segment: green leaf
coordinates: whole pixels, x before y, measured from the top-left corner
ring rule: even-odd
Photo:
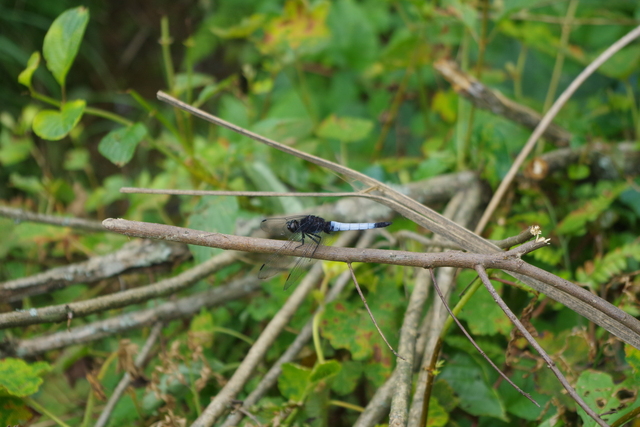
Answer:
[[[18,137],[10,135],[8,131],[2,130],[0,134],[0,164],[7,166],[13,165],[19,163],[28,158],[34,145],[31,138],[23,137]]]
[[[244,169],[249,178],[259,191],[265,191],[286,192],[290,190],[282,183],[274,173],[273,169],[266,165],[264,162],[258,161],[246,164]],[[273,205],[273,210],[289,214],[299,212],[303,210],[303,206],[300,201],[292,197],[277,197],[273,198],[268,198]]]
[[[607,253],[602,257],[596,257],[594,260],[586,262],[584,266],[577,268],[576,275],[577,281],[589,286],[593,289],[597,289],[600,284],[606,283],[614,276],[619,274],[627,268],[628,261],[630,258],[640,262],[640,243],[631,243],[626,245],[619,247]]]
[[[21,359],[7,358],[0,361],[0,394],[7,394],[18,397],[25,397],[36,393],[43,382],[42,375],[51,369],[50,365],[45,362],[39,362],[29,365]]]
[[[346,143],[361,140],[367,137],[373,128],[373,122],[369,120],[350,117],[338,117],[334,114],[332,114],[321,123],[317,131],[317,135],[322,138],[333,139]]]
[[[210,27],[211,32],[222,39],[247,38],[263,26],[266,16],[262,14],[254,14],[244,18],[236,25],[231,27],[225,28],[214,26]]]
[[[12,173],[10,176],[10,181],[13,186],[34,195],[45,195],[45,189],[40,180],[33,176],[23,176],[17,173]]]
[[[597,412],[608,414],[602,418],[609,424],[612,424],[629,412],[640,405],[638,399],[627,399],[621,400],[625,396],[635,396],[637,393],[637,383],[627,380],[615,385],[610,374],[589,369],[581,373],[576,383],[575,388],[576,392],[583,397],[586,404],[592,408],[597,408]],[[584,426],[589,427],[598,425],[582,409],[578,407],[577,411],[583,421]]]
[[[75,127],[81,118],[84,112],[86,104],[85,100],[75,100],[63,104],[60,111],[50,110],[42,110],[36,115],[33,121],[33,129],[37,135],[44,139],[53,141],[62,139]]]
[[[90,166],[90,158],[89,151],[84,148],[79,148],[68,151],[65,156],[64,165],[64,169],[69,171],[76,170],[76,171],[83,170]]]
[[[315,365],[311,374],[310,379],[311,382],[316,383],[336,375],[340,372],[341,368],[340,363],[334,360],[330,360],[323,363],[319,363]]]
[[[286,363],[282,365],[282,373],[278,379],[278,386],[280,391],[285,397],[294,402],[302,402],[305,400],[310,383],[311,370],[292,363]]]
[[[477,292],[473,296],[471,304],[466,305],[463,311],[459,313],[458,317],[468,321],[468,326],[472,335],[492,335],[497,334],[508,335],[512,328],[511,323],[504,313],[492,298],[488,291],[484,287]],[[498,286],[498,292],[500,293]]]
[[[449,363],[447,364],[438,378],[446,380],[460,398],[460,407],[464,410],[473,415],[482,416],[488,416],[500,419],[506,422],[507,417],[503,403],[492,385],[492,380],[488,378],[482,368],[470,355],[459,353],[452,357]]]
[[[620,183],[609,189],[604,190],[600,195],[593,199],[587,201],[583,206],[567,215],[558,226],[556,230],[557,234],[574,235],[582,235],[586,233],[586,225],[591,222],[595,221],[604,211],[608,209],[612,202],[623,192],[628,188],[628,183]]]
[[[191,228],[198,230],[228,234],[232,234],[235,230],[235,224],[239,208],[236,197],[202,197],[194,209],[187,224]],[[196,245],[189,245],[189,249],[193,255],[196,262],[201,263],[222,252],[222,249],[212,248]]]
[[[113,163],[119,166],[123,166],[131,160],[137,146],[147,134],[147,128],[141,123],[135,123],[133,125],[117,129],[110,132],[100,141],[98,148],[99,152]]]
[[[44,56],[47,62],[47,67],[61,86],[65,86],[65,82],[66,76],[76,56],[88,22],[89,16],[88,8],[81,6],[66,11],[59,15],[52,24],[44,38],[43,51]]]
[[[633,372],[634,377],[636,380],[640,380],[640,351],[634,347],[628,344],[625,344],[625,359],[631,368]]]
[[[209,348],[213,345],[215,324],[212,313],[209,311],[203,309],[199,314],[192,319],[189,329],[189,335],[190,345],[200,345],[205,348]]]
[[[32,88],[31,81],[33,74],[39,66],[40,60],[40,53],[37,51],[32,54],[27,63],[27,67],[19,74],[18,78],[18,82],[26,86],[30,89]]]
[[[449,415],[448,413],[439,402],[438,399],[432,396],[429,401],[428,420],[427,427],[442,427],[446,425],[449,420]]]
[[[363,372],[363,366],[361,362],[347,360],[342,363],[342,369],[337,374],[335,381],[332,382],[331,387],[333,391],[340,395],[346,395],[354,391]]]
[[[29,422],[34,416],[31,410],[24,404],[23,399],[8,396],[0,397],[0,425],[5,426],[21,426],[30,424]]]

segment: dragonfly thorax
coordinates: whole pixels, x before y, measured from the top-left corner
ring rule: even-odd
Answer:
[[[320,217],[309,215],[299,220],[295,219],[289,220],[286,224],[286,228],[292,233],[300,232],[306,234],[315,234],[323,232],[328,234],[331,232],[330,221],[327,221]]]

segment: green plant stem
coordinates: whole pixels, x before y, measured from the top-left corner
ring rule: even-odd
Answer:
[[[121,124],[125,126],[129,126],[134,123],[114,113],[104,110],[91,107],[86,107],[84,113],[108,119]],[[30,94],[33,98],[41,101],[58,108],[62,106],[63,102],[57,100],[32,90]]]
[[[220,332],[239,339],[244,341],[250,345],[254,345],[254,340],[247,336],[231,329],[222,327],[215,327],[214,326],[213,331],[218,332]]]
[[[324,312],[324,305],[318,309],[313,318],[312,331],[314,346],[316,352],[317,358],[317,363],[324,363],[325,361],[321,345],[319,332],[320,324],[321,319]]]
[[[364,412],[364,408],[360,406],[348,403],[343,401],[334,400],[330,400],[329,399],[328,404],[349,409],[359,412]]]
[[[515,99],[518,100],[522,99],[523,95],[522,88],[522,78],[526,61],[528,50],[527,45],[521,43],[521,47],[516,65],[514,84],[514,91]]]
[[[637,141],[640,136],[640,115],[638,109],[638,105],[635,98],[633,89],[627,79],[623,83],[626,90],[626,93],[631,105],[631,112],[632,122],[631,126],[634,131],[633,139]]]
[[[546,113],[554,101],[562,71],[566,52],[572,27],[571,22],[573,20],[578,4],[578,0],[570,0],[568,8],[563,23],[560,44],[556,57],[554,67],[545,100],[543,112]]]
[[[41,405],[33,399],[27,396],[24,400],[26,404],[32,407],[41,413],[47,416],[57,424],[63,427],[71,427],[65,423],[60,419],[49,411],[48,409]]]

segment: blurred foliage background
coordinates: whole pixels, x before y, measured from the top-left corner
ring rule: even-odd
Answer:
[[[630,0],[505,1],[294,1],[256,0],[107,2],[54,1],[5,1],[0,4],[0,80],[0,205],[48,214],[101,220],[110,217],[186,226],[208,231],[235,233],[237,219],[297,213],[320,202],[311,199],[203,198],[120,194],[122,186],[177,189],[330,191],[349,190],[349,185],[327,171],[269,149],[239,135],[192,118],[157,102],[154,94],[161,89],[240,126],[315,155],[346,165],[383,181],[402,185],[448,173],[471,170],[495,190],[531,131],[499,116],[471,107],[432,67],[439,58],[451,58],[488,86],[539,112],[545,112],[558,95],[593,58],[640,23],[640,4]],[[539,182],[519,181],[488,227],[485,237],[502,238],[516,234],[531,224],[539,224],[554,244],[533,254],[531,263],[582,285],[637,317],[640,261],[638,177],[603,165],[604,175],[583,159]],[[582,416],[531,354],[509,365],[531,370],[521,385],[542,402],[542,410],[529,405],[497,379],[457,331],[451,331],[443,352],[445,363],[432,406],[438,411],[431,425],[575,425]],[[557,303],[541,297],[532,320],[546,347],[572,379],[593,388],[618,387],[621,414],[635,410],[637,352]],[[614,155],[620,142],[637,142],[640,120],[638,109],[640,46],[637,42],[620,51],[580,88],[554,121],[572,133],[568,148],[577,149],[599,141]],[[128,241],[124,237],[0,218],[0,280],[8,281],[112,252]],[[216,336],[216,347],[207,347],[203,358],[222,379],[246,353],[234,337],[213,329],[225,327],[254,338],[287,297],[279,277],[264,286],[263,295],[233,303],[190,321],[173,321],[164,333],[168,344],[183,341],[177,366],[188,367],[187,332],[200,327]],[[339,360],[342,368],[330,391],[332,398],[362,406],[394,368],[390,357],[376,358],[372,343],[353,342],[348,334],[361,328],[359,299],[351,293],[342,297],[353,316],[328,307],[326,317],[340,322],[339,331],[325,331],[327,357]],[[51,370],[33,368],[36,376],[45,376],[44,385],[30,397],[72,425],[80,425],[86,411],[100,411],[85,406],[90,383],[74,372],[105,361],[119,348],[118,336],[70,349],[50,352],[40,358]],[[369,302],[391,336],[398,329],[413,275],[398,268],[387,268],[382,278],[363,271],[363,280],[370,279]],[[510,330],[488,295],[477,294],[462,316],[492,358],[504,367]],[[109,425],[147,425],[160,419],[169,405],[140,387],[117,406]],[[120,289],[116,281],[95,286],[82,283],[16,303],[0,302],[2,312],[83,300]],[[351,425],[358,414],[311,396],[292,425]],[[220,385],[213,379],[194,397],[190,385],[173,384],[172,415],[192,421]],[[77,41],[77,56],[70,45],[42,45],[53,21],[64,13],[76,27],[69,37]],[[266,398],[259,416],[266,424],[287,404],[286,384]],[[0,338],[23,339],[65,327],[46,324],[27,328],[0,331]],[[533,299],[528,292],[505,287],[502,294],[517,312]],[[202,282],[185,294],[243,274],[239,263]],[[220,251],[192,248],[193,260],[176,268],[180,272]],[[266,362],[273,362],[293,337],[281,336]],[[102,384],[108,395],[119,379],[112,365]],[[17,399],[22,418],[7,416],[7,423],[24,422],[34,415]],[[390,231],[417,228],[399,217]],[[147,285],[149,278],[139,273],[127,286]],[[143,343],[148,330],[127,334],[133,342]],[[463,271],[457,280],[462,290],[474,276]],[[305,312],[290,323],[293,332],[307,321]],[[537,154],[559,149],[554,144],[540,143]],[[115,314],[106,313],[73,321],[75,325]]]

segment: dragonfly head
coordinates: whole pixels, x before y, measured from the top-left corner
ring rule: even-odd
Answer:
[[[294,219],[287,222],[286,226],[288,230],[292,233],[293,233],[297,232],[300,226],[299,221]]]

